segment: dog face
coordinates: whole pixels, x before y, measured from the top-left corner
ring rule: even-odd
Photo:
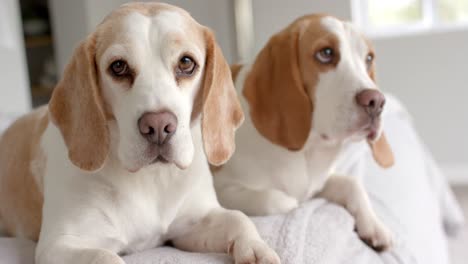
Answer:
[[[188,18],[173,10],[163,10],[153,17],[135,12],[128,15],[116,22],[119,30],[108,37],[109,45],[98,47],[99,72],[103,96],[115,118],[119,133],[118,157],[127,169],[135,171],[147,164],[158,161],[165,162],[174,162],[179,168],[186,168],[191,162],[194,150],[191,134],[191,116],[194,101],[203,80],[203,70],[205,63],[205,43],[202,32],[195,24],[187,22]]]
[[[64,78],[57,87],[50,104],[50,109],[54,122],[61,130],[69,151],[70,160],[82,169],[95,170],[100,168],[110,151],[115,151],[119,160],[128,171],[134,172],[145,166],[155,163],[172,163],[182,169],[190,166],[194,153],[194,146],[190,129],[198,117],[202,115],[202,128],[205,151],[211,164],[220,164],[226,161],[234,150],[233,134],[243,118],[234,90],[228,66],[221,53],[211,32],[197,23],[183,10],[168,5],[153,3],[124,5],[107,17],[94,33],[78,47],[70,64],[65,71]],[[82,131],[80,142],[73,138],[73,126]],[[80,129],[79,118],[83,123]],[[94,155],[94,161],[89,158]]]
[[[272,142],[292,150],[302,149],[309,138],[317,138],[327,144],[338,144],[346,140],[367,140],[374,151],[374,157],[384,167],[393,164],[393,156],[382,132],[380,116],[383,110],[385,99],[375,83],[374,62],[374,52],[370,43],[350,24],[326,15],[312,15],[300,18],[284,30],[273,36],[258,56],[245,82],[244,95],[249,103],[251,117],[258,131]]]
[[[312,123],[312,132],[329,141],[341,141],[350,138],[360,140],[366,138],[373,141],[380,137],[382,131],[380,117],[386,99],[379,91],[374,79],[374,52],[370,43],[349,23],[340,21],[331,17],[323,17],[318,20],[311,20],[302,33],[299,42],[299,60],[301,75],[303,79],[313,106]]]

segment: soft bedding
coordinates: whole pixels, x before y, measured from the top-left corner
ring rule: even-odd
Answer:
[[[285,216],[258,217],[253,219],[258,228],[261,235],[277,252],[282,257],[282,263],[305,263],[330,264],[337,263],[384,264],[416,263],[410,251],[403,243],[394,251],[379,255],[362,243],[353,230],[353,218],[342,208],[318,199],[310,201],[291,213]],[[173,248],[164,247],[124,257],[127,264],[159,264],[198,263],[209,264],[232,263],[231,259],[227,256],[222,254],[207,254],[183,252]],[[34,248],[34,244],[24,240],[14,239],[0,239],[0,256],[10,260],[5,263],[20,264],[33,264],[32,259]]]
[[[388,170],[383,170],[375,164],[365,144],[355,144],[347,150],[353,153],[352,158],[340,159],[337,165],[337,171],[362,178],[370,197],[372,205],[381,219],[395,234],[396,246],[392,251],[378,254],[364,244],[353,231],[353,219],[344,209],[320,199],[316,199],[306,203],[296,210],[286,215],[252,218],[262,236],[279,254],[284,264],[336,264],[340,263],[379,264],[405,264],[409,263],[432,264],[449,264],[449,259],[447,251],[446,233],[454,234],[463,225],[463,218],[460,210],[447,183],[430,154],[422,144],[411,123],[410,117],[396,100],[387,94],[388,99],[387,111],[384,117],[386,135],[395,153],[396,163],[394,167]],[[168,246],[124,257],[127,264],[188,263],[202,263],[206,264],[233,263],[230,258],[222,254],[207,254],[183,252]],[[0,264],[33,264],[34,243],[20,239],[0,238]],[[0,119],[0,128],[6,121]]]

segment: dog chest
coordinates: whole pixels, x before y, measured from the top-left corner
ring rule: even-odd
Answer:
[[[170,170],[145,172],[123,185],[115,187],[120,191],[116,196],[115,207],[116,217],[116,223],[127,243],[124,250],[127,253],[139,251],[164,244],[169,227],[176,218],[179,210],[191,185],[184,175],[180,175],[176,170]]]

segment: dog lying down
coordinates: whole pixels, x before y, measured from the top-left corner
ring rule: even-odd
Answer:
[[[120,7],[106,18],[76,49],[62,79],[54,91],[50,104],[19,119],[2,136],[0,144],[0,223],[9,235],[37,240],[36,264],[77,263],[124,264],[118,254],[126,254],[162,245],[169,241],[179,249],[201,252],[224,252],[232,255],[236,263],[279,263],[279,257],[260,238],[253,224],[242,212],[222,209],[217,200],[208,163],[219,165],[229,159],[234,150],[234,132],[243,120],[243,115],[233,86],[229,68],[210,30],[198,24],[183,10],[169,5],[157,3],[131,3]]]
[[[231,69],[246,117],[244,124],[236,134],[236,152],[226,165],[213,169],[216,189],[220,203],[227,208],[238,209],[250,215],[264,215],[286,213],[312,197],[322,197],[345,207],[355,217],[357,234],[375,249],[388,249],[392,244],[392,237],[389,231],[378,219],[370,206],[366,192],[358,181],[354,178],[341,175],[333,169],[335,161],[348,145],[356,141],[367,140],[377,163],[384,167],[393,165],[393,154],[382,131],[381,114],[384,108],[385,98],[375,83],[374,51],[370,42],[350,24],[326,15],[309,15],[298,19],[286,28],[272,37],[251,65],[234,65]]]

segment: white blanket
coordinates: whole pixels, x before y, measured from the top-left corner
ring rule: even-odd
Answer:
[[[384,264],[416,263],[408,248],[401,244],[398,249],[380,255],[369,248],[358,238],[353,230],[354,223],[352,217],[341,207],[328,203],[323,200],[312,200],[286,216],[274,216],[253,218],[262,236],[278,253],[285,264],[331,264],[335,263]],[[184,252],[170,247],[163,247],[124,257],[127,264],[163,264],[167,263],[176,264],[180,263],[201,264],[209,264],[232,263],[232,259],[225,254],[205,254]],[[2,238],[0,242],[0,263],[17,264],[33,264],[34,243],[23,240]]]
[[[312,200],[293,212],[285,216],[257,217],[253,219],[262,237],[276,250],[284,264],[357,264],[392,264],[417,263],[408,248],[402,242],[395,250],[383,254],[379,254],[370,249],[359,239],[354,231],[354,223],[350,215],[341,207],[327,203],[323,200]],[[233,263],[229,257],[217,254],[204,254],[183,252],[170,248],[159,248],[142,253],[124,257],[127,264],[199,263],[210,264]]]
[[[353,230],[354,223],[352,217],[342,208],[319,199],[310,201],[287,215],[252,218],[262,236],[279,254],[284,264],[408,264],[416,263],[425,264],[449,264],[445,230],[455,234],[463,223],[462,214],[443,176],[432,158],[421,142],[411,123],[410,117],[397,101],[388,95],[387,111],[385,118],[385,132],[396,156],[396,164],[392,169],[384,170],[375,165],[365,144],[357,144],[350,148],[351,156],[339,162],[338,171],[362,178],[369,194],[371,202],[377,214],[394,232],[397,242],[396,247],[390,252],[378,254],[364,244]],[[204,254],[183,252],[173,248],[164,247],[124,257],[127,264],[149,264],[170,263],[211,264],[232,263],[232,259],[225,254]],[[33,264],[34,243],[17,239],[0,238],[0,264]]]

